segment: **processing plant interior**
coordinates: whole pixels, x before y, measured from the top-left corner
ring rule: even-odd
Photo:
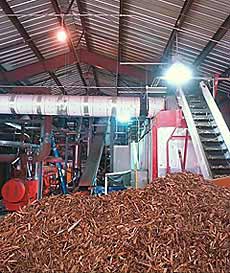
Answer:
[[[0,0],[0,238],[0,272],[209,272],[230,272],[230,100],[230,0],[141,0]],[[41,245],[49,255],[43,257]]]

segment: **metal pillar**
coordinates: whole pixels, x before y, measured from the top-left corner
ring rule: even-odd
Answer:
[[[65,170],[65,178],[67,182],[67,176],[68,162],[68,150],[69,146],[68,143],[69,145],[69,140],[67,135],[66,134],[65,141],[65,162],[64,166]]]
[[[157,135],[157,131],[158,131],[156,126],[153,126],[152,133],[152,180],[156,179],[158,176],[158,148],[157,144],[158,146]]]
[[[113,156],[114,148],[114,140],[115,136],[116,124],[115,124],[116,122],[114,117],[111,117],[110,122],[110,172],[113,172],[114,154]]]
[[[42,199],[43,189],[43,163],[42,161],[38,163],[36,163],[37,166],[36,168],[35,179],[37,176],[38,180],[38,187],[37,200],[38,200]]]

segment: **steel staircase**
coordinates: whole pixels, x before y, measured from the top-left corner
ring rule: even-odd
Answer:
[[[207,87],[204,83],[201,83],[201,90],[196,95],[190,94],[184,95],[182,89],[180,92],[180,98],[182,108],[188,127],[199,163],[202,161],[202,165],[201,171],[205,178],[214,178],[222,176],[230,175],[230,150],[229,152],[230,144],[230,133],[217,106],[210,93]]]

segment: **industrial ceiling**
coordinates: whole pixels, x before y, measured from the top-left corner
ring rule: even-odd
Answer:
[[[227,78],[230,73],[230,4],[229,0],[129,0],[23,0],[0,0],[0,80],[2,92],[27,92],[29,86],[36,86],[34,93],[38,92],[43,87],[48,87],[52,94],[88,95],[113,95],[124,92],[141,91],[145,85],[154,82],[155,77],[161,75],[162,70],[176,49],[185,62],[197,69],[197,75],[212,77],[215,73]],[[67,43],[58,42],[55,34],[62,24],[66,30],[69,38]],[[230,93],[230,81],[225,80],[219,84],[219,92]],[[175,40],[177,40],[177,46],[175,50]],[[137,63],[146,63],[141,65]]]

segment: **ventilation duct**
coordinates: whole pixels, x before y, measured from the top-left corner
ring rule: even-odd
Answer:
[[[45,95],[27,95],[8,94],[4,95],[0,95],[0,114],[18,114],[49,115],[81,116],[102,117],[108,117],[116,113],[122,113],[127,112],[132,117],[138,117],[140,114],[140,109],[141,99],[138,97],[116,97],[94,96],[67,96]],[[160,97],[148,98],[148,107],[150,116],[156,115],[160,110],[164,109],[164,98]]]

